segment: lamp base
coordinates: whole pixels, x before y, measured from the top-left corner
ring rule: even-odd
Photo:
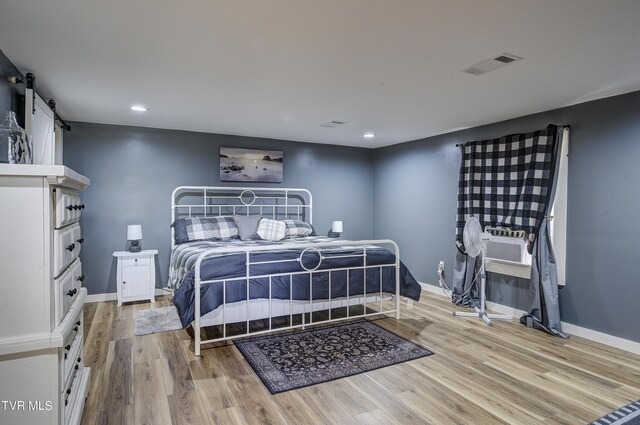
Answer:
[[[136,253],[141,251],[142,250],[140,244],[139,246],[139,241],[131,241],[131,244],[129,248],[129,252]]]

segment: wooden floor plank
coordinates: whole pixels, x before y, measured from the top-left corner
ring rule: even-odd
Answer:
[[[184,330],[141,336],[133,335],[136,312],[152,306],[144,302],[127,304],[118,308],[114,301],[88,304],[84,311],[85,363],[92,368],[92,382],[83,417],[82,424],[296,424],[507,424],[584,424],[640,397],[640,356],[574,337],[566,341],[522,326],[515,320],[497,322],[491,329],[480,320],[455,318],[451,311],[462,310],[443,297],[423,292],[421,301],[411,310],[402,309],[401,320],[381,318],[374,323],[433,351],[434,355],[343,379],[275,395],[271,395],[233,343],[204,350],[201,357],[194,356],[192,338]],[[153,308],[171,305],[170,297],[159,297]]]

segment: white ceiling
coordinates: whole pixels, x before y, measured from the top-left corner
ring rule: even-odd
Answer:
[[[281,0],[225,1],[203,0],[2,0],[0,4],[0,47],[22,72],[35,72],[38,91],[45,97],[55,97],[60,115],[69,120],[187,130],[356,146],[378,147],[493,122],[640,89],[640,0]],[[505,51],[526,59],[477,78],[461,72],[462,68]],[[145,104],[150,110],[142,114],[128,110],[132,104]],[[334,119],[348,122],[333,129],[318,126]],[[377,134],[374,140],[362,139],[367,130]]]

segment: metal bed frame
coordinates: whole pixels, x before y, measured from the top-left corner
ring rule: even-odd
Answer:
[[[302,328],[314,324],[329,323],[377,315],[394,314],[396,319],[400,319],[400,258],[398,245],[390,239],[375,240],[316,242],[307,243],[295,242],[280,244],[275,246],[217,247],[203,251],[198,257],[195,264],[195,318],[192,324],[195,338],[195,355],[200,357],[202,345],[283,330]],[[182,186],[175,189],[172,195],[172,222],[179,218],[194,217],[211,217],[235,214],[258,214],[276,219],[296,219],[312,223],[312,195],[307,189],[231,187]],[[246,269],[244,276],[223,279],[203,280],[201,274],[201,263],[207,258],[223,254],[244,254]],[[223,304],[211,312],[201,317],[201,289],[202,285],[223,285]],[[257,275],[251,275],[251,266],[284,262],[298,262],[303,270],[293,272]],[[367,263],[367,251],[382,246],[387,246],[394,254],[394,262],[373,265]],[[296,258],[270,261],[254,261],[251,253],[284,251],[293,249],[301,252]],[[228,281],[237,282],[246,281],[246,299],[236,303],[228,303],[226,297]],[[293,279],[297,276],[308,276],[309,292],[309,301],[293,300]],[[324,274],[328,279],[329,299],[313,299],[314,276]],[[289,280],[289,300],[272,298],[272,284],[275,277]],[[268,279],[269,297],[262,300],[250,298],[251,281]],[[332,277],[336,273],[346,273],[346,297],[332,298]],[[331,258],[361,258],[356,266],[319,269],[324,261]],[[395,292],[390,296],[382,290],[383,268],[393,267],[395,279]],[[363,280],[363,294],[349,296],[351,273],[355,270],[362,270]],[[367,282],[367,271],[371,269],[378,269],[379,274],[378,291],[367,294],[367,285],[374,282]],[[220,325],[222,337],[202,340],[201,329],[213,325]],[[229,335],[227,328],[229,324],[242,322],[246,325],[243,333]],[[251,322],[259,319],[268,319],[268,328],[251,331]],[[289,316],[288,325],[273,327],[272,321],[273,317],[285,317]],[[318,263],[310,266],[305,259],[306,253],[316,253]],[[328,310],[328,319],[314,320],[314,312]],[[356,247],[358,252],[350,255],[334,249],[343,247]],[[333,309],[346,307],[346,317],[333,317]],[[259,302],[268,302],[268,313],[256,313]],[[358,305],[364,306],[361,313],[351,314],[351,307]],[[227,322],[232,306],[235,313],[233,322]],[[302,314],[301,323],[294,324],[293,316]],[[274,302],[278,302],[279,310],[274,312]],[[213,313],[217,318],[212,320],[206,318]],[[174,246],[174,237],[172,228],[172,250]],[[384,303],[392,298],[394,303]],[[309,313],[309,322],[305,320]]]

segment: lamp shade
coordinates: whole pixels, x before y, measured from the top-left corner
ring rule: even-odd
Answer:
[[[141,240],[142,238],[142,226],[138,224],[136,225],[128,225],[127,228],[127,240]]]
[[[342,233],[343,231],[343,222],[341,221],[333,221],[332,224],[332,232],[337,233]]]

